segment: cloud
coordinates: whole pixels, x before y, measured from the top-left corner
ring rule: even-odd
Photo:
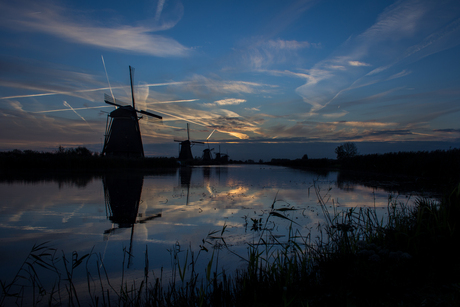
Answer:
[[[251,108],[245,108],[245,110],[252,111],[260,111],[260,107],[255,107]]]
[[[249,139],[249,136],[245,134],[237,132],[228,132],[229,134],[238,138],[239,139]]]
[[[323,114],[323,117],[328,118],[335,118],[342,117],[348,114],[350,112],[348,112],[344,110],[344,111],[336,113],[333,113]]]
[[[378,83],[405,76],[411,71],[403,69],[398,73],[390,72],[391,67],[402,62],[407,56],[429,46],[433,50],[437,51],[442,50],[441,46],[437,47],[431,46],[431,42],[445,46],[454,46],[460,43],[458,37],[460,20],[449,21],[451,15],[444,6],[430,1],[402,0],[391,5],[380,14],[374,24],[356,37],[351,37],[345,42],[329,57],[317,63],[307,71],[308,77],[305,84],[295,90],[311,108],[310,113],[315,113],[337,100],[346,92],[353,89]],[[373,76],[387,71],[389,74],[378,79]],[[373,65],[377,68],[369,70]]]
[[[264,38],[254,38],[243,54],[246,64],[253,69],[257,70],[266,69],[271,66],[277,64],[293,61],[297,58],[299,58],[298,53],[300,50],[312,47],[310,46],[318,47],[318,44],[311,44],[310,42],[306,41],[289,40],[275,39],[264,40]]]
[[[334,124],[354,127],[367,128],[381,128],[395,126],[398,124],[396,123],[387,123],[371,121],[341,121],[339,122],[335,122]]]
[[[301,42],[294,40],[284,40],[279,39],[275,40],[269,40],[266,44],[267,47],[276,50],[296,50],[310,47],[310,43],[306,41]]]
[[[455,133],[460,133],[460,129],[436,129],[432,131],[437,132]]]
[[[348,61],[348,64],[351,66],[358,66],[356,67],[363,66],[371,66],[370,64],[358,61]]]
[[[118,24],[110,26],[100,26],[101,22],[96,22],[88,18],[74,18],[72,12],[64,8],[50,5],[27,3],[27,5],[2,5],[1,24],[4,27],[8,27],[16,31],[40,32],[51,35],[76,43],[90,45],[113,50],[134,52],[162,57],[167,57],[174,56],[181,57],[188,56],[191,50],[173,39],[151,33],[173,27],[177,23],[179,19],[167,25],[157,26],[137,26]]]
[[[386,79],[389,80],[403,77],[408,75],[412,73],[411,71],[404,70],[400,72],[390,76]]]
[[[427,6],[425,1],[410,0],[408,1],[398,1],[392,5],[389,6],[378,18],[375,24],[373,25],[357,38],[367,42],[371,41],[373,42],[385,40],[387,39],[396,40],[413,35],[418,29],[420,24],[423,20],[423,17],[427,11]]]
[[[242,81],[228,81],[220,80],[216,78],[208,78],[204,76],[195,74],[191,78],[189,81],[181,85],[182,90],[191,92],[198,96],[203,97],[212,97],[217,95],[228,94],[244,94],[265,93],[270,92],[272,88],[277,87],[275,86],[261,83]]]
[[[216,106],[217,105],[237,105],[246,102],[246,100],[245,99],[241,99],[229,98],[230,99],[226,99],[215,101]]]
[[[22,104],[17,101],[6,101],[1,104],[0,111],[0,141],[3,150],[20,149],[51,150],[49,149],[56,148],[60,145],[69,146],[93,145],[99,148],[100,140],[103,135],[105,128],[105,121],[97,120],[88,120],[85,122],[76,116],[72,119],[66,119],[51,117],[45,114],[36,114],[25,112]]]
[[[259,124],[262,120],[256,117],[250,118],[244,118],[237,113],[226,109],[215,109],[211,112],[193,108],[193,106],[186,104],[175,103],[163,104],[157,104],[153,98],[154,97],[149,97],[146,101],[149,110],[154,110],[159,113],[164,115],[163,120],[165,122],[181,120],[212,129],[224,134],[241,139],[242,138],[249,138],[248,133],[252,135],[259,133]]]
[[[228,99],[224,99],[216,101],[213,103],[204,103],[200,105],[202,105],[207,107],[211,107],[227,105],[237,105],[246,102],[246,100],[245,99],[227,98]]]

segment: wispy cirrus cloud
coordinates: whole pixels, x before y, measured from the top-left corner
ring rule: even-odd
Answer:
[[[202,106],[209,107],[221,106],[232,105],[238,105],[247,101],[244,99],[228,98],[226,99],[218,100],[213,103],[205,103],[201,104]]]
[[[181,86],[182,90],[191,92],[200,97],[212,97],[216,95],[227,94],[242,94],[265,93],[269,92],[278,86],[272,85],[254,82],[229,80],[223,80],[216,78],[208,78],[201,75],[195,74],[185,83]]]
[[[404,69],[404,70],[398,73],[392,75],[387,78],[387,80],[395,79],[403,77],[408,75],[412,73],[411,71]]]
[[[162,57],[177,56],[181,57],[189,55],[191,50],[173,39],[152,33],[171,28],[180,20],[183,12],[178,8],[175,19],[161,24],[156,24],[152,21],[149,25],[140,25],[136,26],[125,24],[112,24],[112,26],[104,26],[81,13],[85,18],[75,18],[73,12],[65,8],[54,5],[49,2],[45,4],[32,2],[21,1],[7,4],[2,3],[1,25],[17,31],[37,32],[49,34],[75,43],[89,45],[113,50],[134,52]],[[160,19],[157,15],[155,19]]]
[[[45,114],[36,114],[25,111],[23,106],[19,101],[10,100],[2,103],[0,107],[0,138],[2,141],[2,148],[10,150],[15,148],[22,149],[26,149],[35,148],[45,150],[49,150],[60,145],[67,146],[81,146],[81,144],[100,144],[100,135],[103,135],[105,126],[104,123],[98,120],[92,120],[82,121],[80,117],[69,118],[65,119],[61,118],[51,117]]]
[[[449,14],[442,5],[429,1],[422,1],[408,0],[406,1],[398,1],[381,13],[374,24],[356,37],[351,37],[330,57],[317,63],[307,71],[308,77],[305,84],[297,88],[296,92],[311,106],[310,113],[315,113],[338,99],[346,91],[407,76],[412,71],[401,67],[399,73],[395,73],[391,68],[396,65],[405,63],[408,57],[412,57],[424,49],[430,49],[431,53],[445,49],[448,36],[450,47],[460,43],[459,36],[460,20],[449,22],[447,26],[438,27],[450,19]],[[387,74],[376,78],[375,76],[384,72]],[[444,19],[435,18],[443,15]],[[415,58],[420,58],[421,54]]]
[[[370,64],[358,61],[350,61],[347,63],[351,66],[358,66],[356,67],[363,66],[371,66]]]
[[[380,15],[375,23],[358,37],[358,40],[362,40],[364,44],[375,43],[376,41],[391,40],[398,40],[404,37],[411,37],[419,28],[424,16],[427,12],[430,5],[428,1],[406,0],[408,1],[398,1],[392,5],[391,5]]]
[[[146,102],[149,110],[154,110],[164,115],[163,121],[167,122],[180,120],[188,122],[211,129],[214,129],[219,132],[240,139],[248,139],[252,135],[259,134],[261,118],[246,118],[233,111],[220,108],[213,109],[212,111],[206,111],[194,108],[192,105],[176,103],[162,104],[157,104],[154,98],[148,98]]]
[[[341,121],[329,122],[303,121],[292,125],[282,124],[274,125],[264,130],[263,137],[271,137],[276,140],[288,139],[292,142],[313,142],[317,141],[326,142],[341,142],[345,141],[362,142],[389,142],[412,141],[418,140],[421,141],[454,141],[459,139],[459,132],[455,130],[432,130],[427,127],[416,125],[365,121],[361,122],[357,121]]]
[[[298,52],[303,49],[313,47],[318,48],[321,44],[312,43],[305,41],[274,39],[264,40],[264,37],[256,40],[256,42],[251,44],[245,52],[243,56],[247,65],[255,70],[266,69],[273,65],[283,63],[292,60],[292,58],[298,57]]]

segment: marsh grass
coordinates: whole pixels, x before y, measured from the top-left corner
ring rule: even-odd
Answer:
[[[389,197],[386,215],[377,214],[376,207],[340,209],[329,194],[330,190],[322,191],[315,185],[315,191],[325,218],[325,225],[318,225],[318,236],[312,237],[311,233],[303,234],[299,226],[292,217],[295,208],[278,205],[276,198],[267,210],[264,219],[254,219],[252,231],[257,234],[252,242],[247,243],[247,255],[238,255],[226,241],[227,227],[209,233],[196,250],[191,245],[184,249],[178,242],[170,250],[172,276],[166,280],[162,269],[158,277],[149,268],[148,249],[146,245],[144,274],[140,281],[129,281],[125,276],[125,256],[120,280],[112,281],[99,255],[91,253],[80,256],[75,251],[69,258],[44,244],[34,246],[16,275],[9,283],[1,282],[0,306],[9,306],[12,301],[16,305],[65,306],[292,306],[451,306],[460,304],[460,268],[456,255],[459,238],[458,219],[460,208],[460,186],[440,201],[418,198],[413,206],[394,197]],[[245,263],[245,268],[229,274],[219,267],[219,254],[224,251],[231,253]],[[281,221],[289,225],[286,236],[275,235],[273,226]],[[74,281],[80,269],[87,280],[86,290],[76,287]],[[47,289],[42,279],[45,273],[47,280],[54,280]],[[124,255],[129,256],[125,249]]]

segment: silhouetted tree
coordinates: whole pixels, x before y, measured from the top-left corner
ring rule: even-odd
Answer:
[[[304,154],[302,158],[302,160],[308,160],[308,155],[306,154]]]
[[[350,142],[347,142],[339,146],[335,149],[335,152],[337,156],[337,159],[341,159],[348,158],[356,156],[358,152],[357,147],[354,143]]]

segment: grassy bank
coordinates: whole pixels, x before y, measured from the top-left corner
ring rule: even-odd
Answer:
[[[64,149],[61,147],[55,152],[40,152],[28,150],[24,151],[16,150],[5,152],[0,152],[0,171],[5,172],[33,172],[58,171],[87,172],[95,172],[116,169],[140,169],[144,170],[164,168],[177,168],[177,162],[175,158],[160,157],[154,158],[149,157],[141,158],[108,157],[93,153],[83,147]]]
[[[395,152],[380,154],[357,155],[337,160],[335,159],[311,159],[305,158],[292,160],[286,159],[273,159],[269,164],[286,166],[300,168],[350,170],[371,172],[376,173],[392,175],[405,175],[430,178],[452,178],[457,180],[460,172],[460,149],[456,149],[445,150],[406,152]]]
[[[248,254],[238,256],[246,262],[246,269],[235,272],[226,272],[219,269],[218,260],[222,249],[232,253],[232,247],[226,245],[226,228],[209,233],[197,250],[174,248],[171,252],[172,280],[164,280],[162,274],[156,277],[149,268],[149,251],[147,246],[145,254],[145,269],[142,278],[136,281],[126,280],[123,272],[116,282],[111,280],[99,255],[91,253],[81,255],[75,251],[69,255],[41,244],[33,247],[14,279],[1,281],[0,305],[9,307],[12,303],[23,306],[28,299],[41,306],[174,306],[451,306],[460,304],[460,266],[456,258],[456,244],[459,240],[460,187],[456,187],[439,202],[427,199],[418,199],[412,208],[390,197],[385,220],[378,218],[374,208],[353,208],[341,211],[328,201],[327,191],[315,190],[326,220],[325,224],[320,226],[321,235],[315,239],[296,230],[298,225],[285,214],[289,208],[277,206],[276,199],[270,206],[268,215],[265,220],[257,221],[259,238],[247,245]],[[282,238],[274,236],[268,226],[280,219],[290,222],[291,226],[288,237]],[[76,276],[85,277],[87,285],[82,288],[75,285]],[[204,271],[197,271],[196,266],[205,257],[207,264]],[[44,286],[44,279],[55,280],[50,287]]]

